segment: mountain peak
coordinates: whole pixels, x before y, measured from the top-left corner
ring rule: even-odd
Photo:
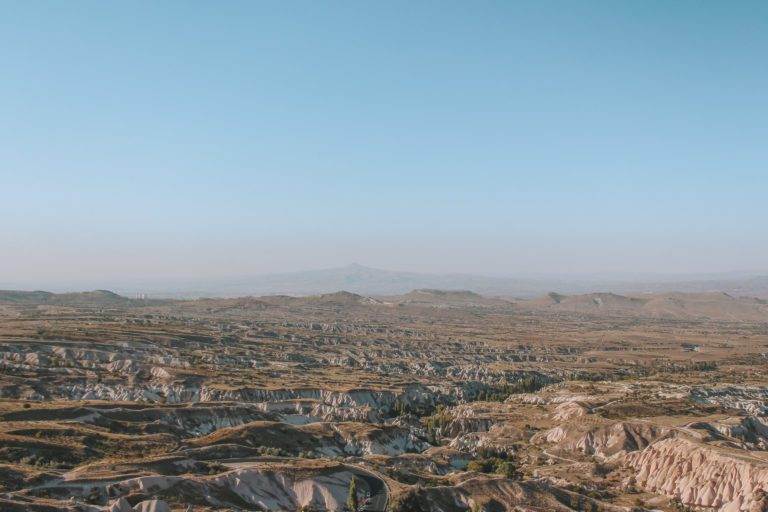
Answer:
[[[359,271],[363,270],[368,271],[375,270],[375,269],[360,264],[355,262],[349,264],[342,268],[346,270],[355,271]]]

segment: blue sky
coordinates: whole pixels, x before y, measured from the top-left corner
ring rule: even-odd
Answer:
[[[0,282],[92,281],[153,276],[217,276],[317,268],[356,262],[394,269],[509,274],[540,273],[764,271],[768,269],[768,2],[657,1],[531,2],[17,2],[3,2],[0,31]]]

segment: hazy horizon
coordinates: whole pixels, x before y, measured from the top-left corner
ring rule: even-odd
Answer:
[[[282,294],[299,296],[346,291],[370,295],[396,295],[418,289],[467,290],[485,295],[530,298],[552,292],[571,294],[599,292],[615,292],[627,294],[707,291],[733,293],[738,296],[768,297],[768,272],[686,273],[682,274],[636,273],[596,274],[505,274],[414,272],[388,268],[376,268],[356,263],[341,266],[316,269],[303,269],[287,272],[209,277],[145,277],[92,280],[0,281],[0,290],[38,290],[61,293],[107,290],[130,296],[139,294],[157,298],[235,297]]]
[[[768,69],[764,63],[768,48],[768,3],[753,1],[725,4],[694,2],[554,2],[327,5],[311,2],[198,4],[170,1],[161,3],[43,2],[13,4],[0,21],[3,48],[0,110],[8,122],[0,124],[0,283],[39,288],[81,283],[82,287],[137,281],[210,280],[337,267],[356,261],[370,267],[402,271],[507,276],[683,275],[768,272],[768,168]]]

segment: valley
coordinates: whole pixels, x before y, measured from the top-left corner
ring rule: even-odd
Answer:
[[[0,509],[7,511],[102,511],[345,510],[352,494],[359,510],[405,512],[702,510],[724,512],[768,510],[768,306],[765,301],[716,293],[547,295],[528,300],[481,296],[471,292],[422,289],[400,295],[365,296],[347,292],[301,297],[275,296],[188,300],[127,298],[107,291],[80,293],[0,292]]]

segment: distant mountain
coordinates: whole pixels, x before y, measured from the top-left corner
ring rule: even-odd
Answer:
[[[625,293],[654,293],[675,291],[689,293],[702,293],[723,292],[736,297],[749,297],[768,298],[768,275],[761,276],[741,277],[719,277],[715,278],[705,277],[696,280],[686,279],[671,281],[625,282],[614,282],[615,291]]]
[[[231,297],[282,294],[300,296],[334,293],[340,290],[368,296],[402,295],[415,290],[429,290],[470,291],[487,297],[534,298],[553,291],[565,294],[581,294],[593,292],[628,294],[675,292],[699,293],[710,292],[725,292],[736,297],[745,296],[768,298],[768,276],[748,277],[727,277],[687,279],[655,279],[647,277],[635,280],[611,280],[595,278],[549,278],[545,277],[527,278],[496,277],[468,274],[436,274],[394,271],[372,268],[356,264],[342,267],[298,272],[273,274],[200,283],[176,284],[163,288],[122,290],[128,295],[138,292],[150,293],[154,296],[179,297]]]
[[[535,296],[547,290],[538,280],[502,278],[463,274],[434,274],[392,271],[372,268],[356,264],[352,264],[343,267],[327,269],[256,276],[247,278],[224,280],[174,290],[175,294],[181,296],[207,296],[234,297],[246,295],[259,295],[282,294],[299,296],[328,294],[343,290],[360,295],[397,295],[404,294],[416,289],[467,290],[490,296],[498,295]]]
[[[419,305],[439,307],[469,307],[473,306],[492,307],[512,307],[512,302],[502,299],[485,297],[472,291],[459,290],[418,289],[399,296],[387,297],[386,300],[403,305]]]
[[[768,322],[768,301],[754,298],[732,296],[721,292],[699,293],[681,293],[648,294],[637,296],[625,296],[612,293],[594,293],[578,295],[564,295],[552,293],[535,299],[518,301],[514,305],[523,310],[575,313],[598,316],[644,317],[678,319],[698,319],[705,318],[714,320],[733,321]]]
[[[40,303],[48,300],[55,294],[45,291],[31,291],[9,290],[0,290],[0,302],[19,303]]]
[[[131,299],[106,290],[57,294],[43,291],[12,291],[0,290],[0,306],[5,305],[28,307],[42,306],[69,306],[83,308],[126,308],[178,304],[192,309],[202,307],[209,311],[260,311],[272,308],[310,308],[356,310],[373,307],[481,308],[502,311],[523,311],[547,313],[585,315],[595,317],[648,318],[686,320],[709,320],[768,323],[768,300],[751,297],[735,297],[723,292],[683,293],[679,292],[624,295],[608,292],[598,292],[582,294],[564,294],[553,292],[531,299],[509,299],[489,297],[465,290],[445,290],[430,288],[413,290],[405,294],[368,296],[346,291],[309,295],[271,295],[228,298],[207,298],[192,300]]]
[[[0,303],[59,305],[91,305],[95,306],[122,305],[130,304],[139,305],[157,302],[158,301],[151,301],[132,299],[122,296],[108,290],[97,290],[85,292],[60,293],[58,294],[45,291],[34,291],[0,290]]]
[[[421,290],[420,297],[410,297],[414,301],[433,300],[424,297],[430,291],[469,291],[488,297],[519,298],[536,298],[551,292],[569,295],[598,292],[635,295],[674,292],[697,293],[724,292],[735,297],[754,297],[768,299],[768,275],[756,276],[733,275],[661,276],[640,276],[631,278],[571,277],[499,277],[468,274],[437,274],[395,271],[372,268],[357,264],[342,267],[287,273],[282,273],[223,279],[175,281],[149,281],[141,283],[94,283],[99,287],[109,287],[127,298],[145,294],[157,298],[185,298],[216,297],[229,298],[249,296],[280,295],[304,296],[329,294],[343,290],[363,296],[386,296],[403,295],[415,290]],[[99,302],[125,299],[98,295],[109,292],[89,292],[93,297],[82,296],[78,299]],[[4,300],[24,300],[19,293],[32,293],[43,294],[48,292],[3,292],[8,294]],[[83,288],[54,286],[54,291],[63,291]]]

